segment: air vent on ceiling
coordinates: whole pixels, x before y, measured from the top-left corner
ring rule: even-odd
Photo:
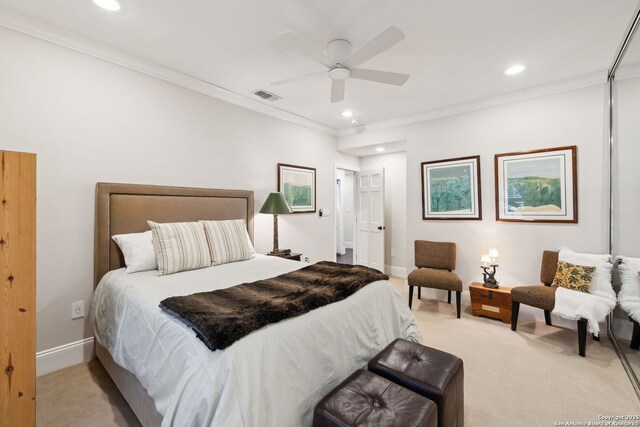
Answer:
[[[272,101],[276,101],[283,98],[279,96],[264,90],[258,90],[254,92],[254,96],[255,95],[265,100]]]

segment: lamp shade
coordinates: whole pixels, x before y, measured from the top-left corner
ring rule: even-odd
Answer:
[[[260,210],[260,213],[280,215],[281,214],[289,214],[293,213],[285,198],[283,194],[279,192],[271,192]]]
[[[489,256],[492,258],[498,258],[499,256],[499,252],[497,248],[490,248],[489,251]]]

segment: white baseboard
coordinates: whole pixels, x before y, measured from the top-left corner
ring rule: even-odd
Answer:
[[[63,345],[36,353],[36,375],[39,376],[43,375],[71,366],[81,363],[90,361],[93,357],[94,351],[94,338],[90,337],[85,339]]]
[[[348,249],[353,249],[353,242],[349,242],[345,241],[344,243],[344,247]]]
[[[406,278],[407,276],[406,268],[397,266],[385,265],[385,274],[401,278]]]

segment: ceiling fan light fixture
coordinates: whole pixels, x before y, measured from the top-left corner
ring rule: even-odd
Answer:
[[[120,3],[116,0],[92,0],[94,4],[108,11],[115,12],[120,11],[122,7]]]
[[[353,111],[349,110],[346,110],[341,113],[342,117],[346,118],[350,118],[354,115]]]
[[[344,80],[350,77],[350,70],[346,68],[341,67],[338,67],[331,69],[328,74],[330,79],[333,80]]]
[[[526,66],[525,66],[521,64],[516,64],[506,69],[504,73],[509,76],[516,75],[522,72],[526,69]]]
[[[352,125],[356,125],[358,124],[358,120],[356,119],[352,119],[351,122]]]
[[[384,84],[399,86],[404,86],[410,75],[394,72],[356,68],[361,64],[384,52],[404,39],[404,33],[395,26],[391,26],[358,48],[355,52],[351,52],[351,44],[348,40],[340,39],[334,39],[328,43],[324,52],[316,48],[314,43],[310,42],[290,31],[284,32],[278,36],[278,42],[296,49],[325,67],[329,70],[288,78],[274,82],[272,86],[294,82],[318,74],[326,73],[330,80],[330,103],[337,103],[345,100],[345,82],[350,78]],[[343,116],[347,119],[352,116]]]

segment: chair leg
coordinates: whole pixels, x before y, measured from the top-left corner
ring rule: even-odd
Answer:
[[[512,312],[511,325],[511,329],[512,331],[516,331],[517,327],[518,317],[520,305],[520,303],[518,302],[513,301],[512,304]]]
[[[418,287],[418,299],[421,300],[421,287]]]
[[[637,321],[633,321],[633,326],[632,339],[630,344],[630,348],[636,350],[640,349],[640,325]]]
[[[451,292],[449,289],[448,294],[448,304],[451,304]]]
[[[587,323],[586,319],[579,319],[577,322],[578,331],[579,351],[579,356],[585,357],[586,341],[587,327]]]
[[[592,334],[592,339],[595,341],[600,341],[600,339],[599,335]]]
[[[456,302],[457,318],[460,319],[461,313],[461,293],[460,291],[456,291]]]
[[[544,310],[545,318],[546,325],[552,326],[552,323],[550,313],[551,315],[550,311]]]
[[[409,306],[410,310],[412,306],[412,302],[413,296],[414,286],[409,285]]]

